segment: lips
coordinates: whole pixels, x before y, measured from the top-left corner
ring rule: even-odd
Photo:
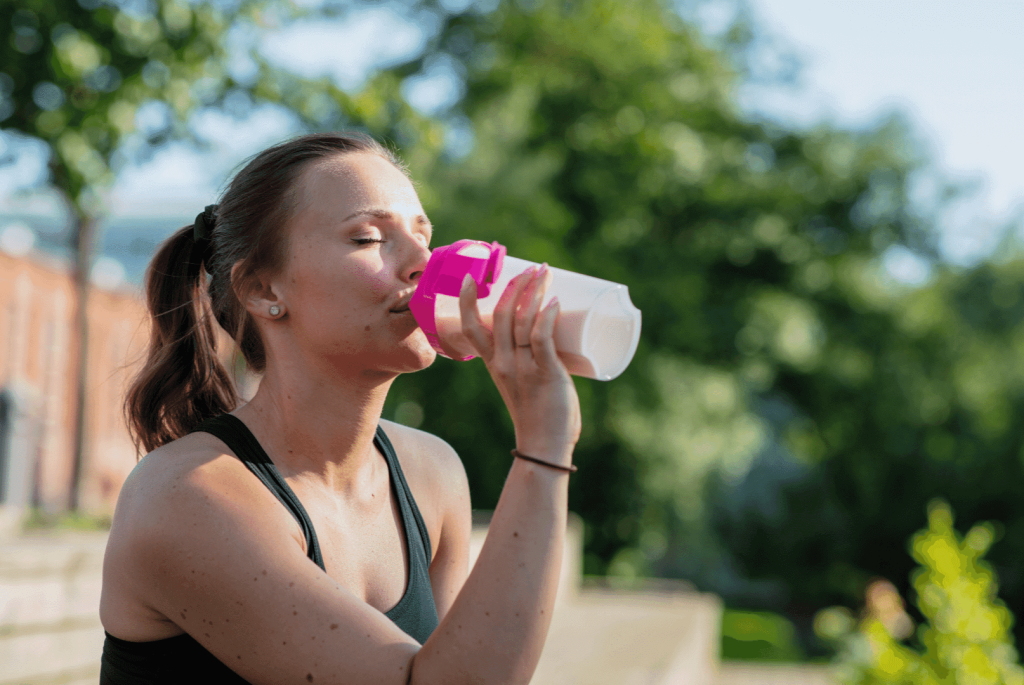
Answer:
[[[388,310],[393,313],[401,313],[408,312],[410,308],[409,304],[412,298],[415,288],[404,293],[395,306]]]

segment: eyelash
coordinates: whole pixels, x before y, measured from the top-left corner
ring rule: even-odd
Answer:
[[[382,243],[387,242],[383,239],[363,238],[358,239],[352,239],[356,244],[363,245],[374,243]]]

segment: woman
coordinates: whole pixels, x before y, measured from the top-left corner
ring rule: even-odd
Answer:
[[[428,367],[436,356],[411,314],[407,304],[429,257],[431,227],[407,174],[387,150],[368,138],[332,134],[305,136],[257,155],[234,179],[221,200],[161,246],[148,271],[147,292],[154,330],[147,364],[128,394],[127,411],[136,439],[149,451],[127,479],[119,498],[105,560],[101,616],[106,632],[101,683],[200,682],[395,684],[527,683],[540,656],[555,596],[567,509],[567,475],[580,427],[578,402],[571,379],[556,355],[551,337],[558,303],[539,308],[549,277],[544,267],[509,284],[494,315],[493,334],[481,325],[471,278],[460,296],[465,331],[488,368],[515,422],[517,450],[483,550],[469,575],[470,500],[463,466],[452,448],[434,436],[379,419],[387,391],[396,375]],[[215,355],[212,318],[234,336],[261,382],[252,400],[242,405]]]

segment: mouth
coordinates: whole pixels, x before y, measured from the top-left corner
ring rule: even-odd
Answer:
[[[410,311],[410,304],[415,288],[404,293],[397,304],[389,310],[392,313],[404,313]]]

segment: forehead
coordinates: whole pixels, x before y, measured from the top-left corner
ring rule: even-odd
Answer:
[[[336,221],[362,209],[383,209],[409,215],[423,214],[421,203],[409,178],[387,160],[373,153],[349,153],[337,155],[314,162],[304,170],[297,185],[296,214],[330,215]]]

